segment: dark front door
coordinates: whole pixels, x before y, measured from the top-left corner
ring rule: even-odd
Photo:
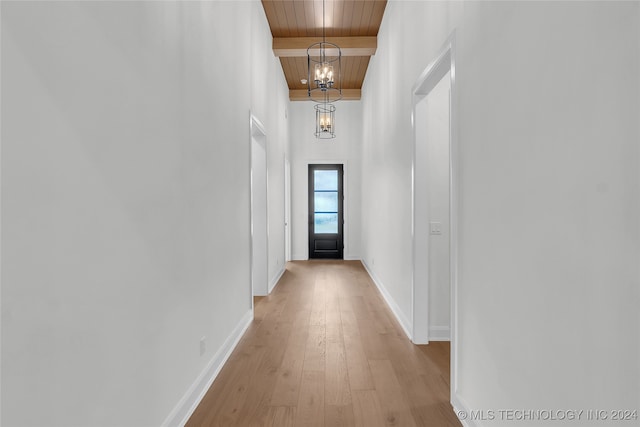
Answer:
[[[309,258],[322,258],[343,259],[343,164],[316,164],[309,166]]]

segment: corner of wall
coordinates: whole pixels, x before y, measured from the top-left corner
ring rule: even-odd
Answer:
[[[275,274],[269,282],[268,289],[268,294],[270,294],[277,285],[280,279],[283,275],[285,271],[286,270],[284,266],[283,266],[280,271]]]
[[[384,285],[371,269],[369,267],[365,260],[361,260],[362,263],[370,277],[382,295],[386,303],[400,324],[407,337],[412,341],[412,324],[409,320],[403,313],[399,306],[392,297]]]
[[[484,427],[476,420],[477,416],[469,409],[469,405],[456,393],[452,389],[451,398],[451,402],[455,414],[458,419],[463,426],[464,427]]]
[[[228,359],[243,335],[253,320],[253,309],[247,311],[223,344],[218,350],[204,369],[184,395],[176,406],[162,424],[162,427],[179,427],[184,426],[191,416]]]

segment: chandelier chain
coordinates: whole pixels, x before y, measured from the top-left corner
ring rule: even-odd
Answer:
[[[307,49],[307,58],[308,78],[306,82],[309,98],[315,102],[326,103],[338,101],[342,98],[342,92],[340,83],[341,61],[341,50],[335,43],[327,42],[326,13],[326,0],[322,0],[322,41],[311,44]]]
[[[322,27],[323,31],[323,43],[326,43],[326,35],[325,30],[326,32],[325,23],[325,0],[323,0],[323,10],[322,15],[323,19],[323,23]],[[324,49],[321,50],[322,60],[324,61],[325,58]]]

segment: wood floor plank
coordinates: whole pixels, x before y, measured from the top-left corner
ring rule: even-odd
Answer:
[[[326,333],[324,325],[310,325],[308,328],[309,332],[304,355],[304,364],[303,369],[306,371],[324,371],[326,358]]]
[[[271,394],[270,403],[271,406],[295,406],[298,402],[303,366],[303,359],[293,359],[282,364],[278,372],[278,377]]]
[[[278,407],[270,407],[264,427],[296,427],[295,422],[296,406],[280,406]]]
[[[340,342],[327,342],[327,347],[325,375],[325,402],[329,405],[343,406],[351,404],[351,395],[349,379],[345,353],[344,344],[341,340]]]
[[[386,337],[382,334],[379,333],[368,324],[369,323],[358,321],[362,345],[365,353],[368,359],[389,360],[388,350],[388,346],[385,341]]]
[[[347,308],[341,311],[341,323],[344,334],[355,335],[360,335],[357,318],[351,307],[350,303],[346,301],[340,301],[341,308],[346,307]]]
[[[438,367],[421,352],[416,350],[416,346],[403,337],[398,337],[394,335],[385,335],[384,342],[386,346],[386,353],[394,363],[393,365],[397,374],[406,374],[406,376],[413,376],[427,374],[433,372],[441,373]]]
[[[409,406],[418,406],[422,404],[429,404],[438,402],[437,394],[433,393],[433,389],[429,387],[430,381],[434,381],[434,377],[441,377],[436,374],[426,379],[425,376],[420,375],[406,376],[400,376],[398,377],[402,387],[406,392],[408,399]]]
[[[255,318],[187,423],[187,427],[437,427],[460,427],[449,402],[449,343],[432,343],[427,346],[415,346],[409,341],[360,262],[323,260],[288,263],[285,273],[271,295],[255,299]]]
[[[284,353],[281,364],[278,368],[277,378],[270,399],[270,405],[275,406],[293,406],[297,405],[305,352],[309,333],[308,318],[306,323],[295,323],[296,328],[292,328]]]
[[[310,320],[310,325],[324,325],[326,318],[325,314],[326,310],[325,294],[326,282],[325,280],[317,280],[316,283],[314,292],[313,297]]]
[[[417,427],[412,414],[404,391],[399,382],[395,372],[393,366],[389,360],[370,360],[369,363],[379,400],[381,404],[381,409],[387,426]]]
[[[429,398],[424,400],[423,403],[428,403],[433,404],[438,403],[442,401],[441,396],[449,392],[450,388],[448,379],[443,376],[439,374],[433,373],[434,374],[421,375],[420,378],[425,387],[428,392]]]
[[[425,355],[424,356],[436,365],[440,371],[442,375],[447,377],[447,383],[450,371],[450,342],[439,342],[435,341],[430,343],[429,345],[418,345],[414,347]]]
[[[362,321],[369,322],[370,320],[370,313],[368,309],[363,295],[358,295],[350,298],[350,304],[356,317],[358,321]]]
[[[303,371],[303,375],[299,399],[297,406],[295,421],[295,426],[321,427],[325,427],[324,418],[325,409],[324,398],[324,371]]]
[[[397,331],[392,322],[390,321],[388,312],[386,310],[374,309],[370,309],[370,316],[373,322],[373,326],[376,331],[381,334],[391,334]],[[378,306],[381,303],[377,302]]]
[[[328,318],[326,323],[325,328],[326,339],[327,343],[343,343],[343,335],[342,326],[339,320],[337,321],[331,321],[330,322]]]
[[[381,411],[381,404],[379,400],[378,395],[375,390],[355,390],[353,393],[354,409],[355,427],[385,427],[386,425],[385,418]]]
[[[417,424],[422,427],[456,427],[460,426],[460,422],[451,409],[449,404],[445,402],[439,402],[431,405],[422,405],[418,407],[412,407],[411,411]]]
[[[250,427],[256,426],[257,427],[265,424],[269,409],[271,390],[273,389],[276,379],[276,372],[272,370],[258,370],[255,375],[247,393],[236,420],[235,424]]]
[[[347,366],[349,376],[350,386],[352,390],[358,390],[373,389],[373,384],[369,369],[368,360],[364,352],[362,342],[362,338],[355,315],[351,309],[351,305],[348,299],[341,299],[340,302],[343,336]]]
[[[325,426],[338,427],[350,427],[355,425],[355,418],[352,404],[346,405],[333,405],[325,404]]]
[[[373,389],[373,382],[370,371],[368,360],[364,352],[359,334],[345,334],[344,338],[347,368],[351,390],[360,390]]]

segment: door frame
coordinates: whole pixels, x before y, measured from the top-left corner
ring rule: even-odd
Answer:
[[[351,259],[346,255],[349,253],[348,228],[349,224],[348,207],[349,196],[348,191],[348,160],[344,159],[331,159],[333,160],[324,159],[322,160],[307,160],[305,165],[306,167],[306,171],[305,175],[307,176],[306,188],[307,200],[306,206],[308,211],[309,202],[308,197],[309,192],[308,171],[309,165],[314,164],[342,164],[343,168],[343,217],[344,221],[343,228],[343,243],[344,247],[343,252],[343,259],[346,260]],[[309,260],[308,221],[307,219],[307,230],[306,259]]]
[[[311,258],[311,252],[315,253],[314,259],[337,259],[344,260],[344,226],[345,222],[344,215],[344,167],[343,163],[323,164],[309,164],[307,167],[307,179],[308,184],[307,188],[308,202],[307,210],[308,220],[307,226],[308,244],[308,250],[309,258]],[[337,184],[338,205],[337,209],[338,217],[338,228],[337,233],[317,233],[315,229],[315,181],[313,177],[314,172],[319,170],[332,171],[339,172]],[[324,240],[331,241],[336,240],[336,251],[329,254],[324,254],[320,251],[314,251],[312,248],[312,240],[314,243],[318,240]],[[334,239],[332,236],[334,235],[338,236]]]
[[[250,277],[250,289],[251,307],[253,311],[253,297],[259,295],[267,295],[269,282],[268,273],[268,259],[269,237],[268,229],[269,225],[268,210],[268,172],[267,149],[267,144],[265,128],[259,119],[250,113],[250,148],[249,152],[250,168]],[[265,155],[265,162],[264,166],[265,176],[265,205],[264,218],[266,226],[265,233],[266,244],[264,257],[264,261],[266,268],[264,283],[256,284],[256,269],[257,261],[254,256],[255,242],[255,220],[258,213],[254,201],[254,197],[257,190],[254,185],[253,179],[255,174],[255,166],[253,160],[253,156],[254,144],[262,144],[264,145]]]
[[[416,107],[423,98],[427,96],[446,74],[450,72],[449,134],[450,138],[449,190],[450,198],[449,214],[450,234],[449,256],[450,260],[450,284],[451,288],[450,303],[450,343],[451,347],[450,398],[454,407],[463,407],[458,396],[458,295],[459,231],[459,179],[458,100],[458,90],[456,76],[456,34],[454,30],[439,51],[435,58],[425,69],[417,80],[412,89],[412,123],[414,147],[412,162],[412,245],[413,252],[412,267],[412,340],[415,342],[418,337],[422,342],[424,336],[415,337],[416,322],[425,322],[428,331],[428,304],[426,316],[423,311],[417,309],[419,304],[424,304],[424,300],[418,301],[416,297],[417,284],[415,279],[416,263],[415,253],[416,243],[415,225],[416,219],[415,207],[416,203],[416,187],[415,176],[417,139],[416,134]],[[427,279],[426,286],[427,301],[429,284]]]
[[[291,249],[291,178],[291,168],[290,161],[286,155],[284,157],[284,198],[285,203],[284,207],[285,219],[285,263],[292,260]]]

